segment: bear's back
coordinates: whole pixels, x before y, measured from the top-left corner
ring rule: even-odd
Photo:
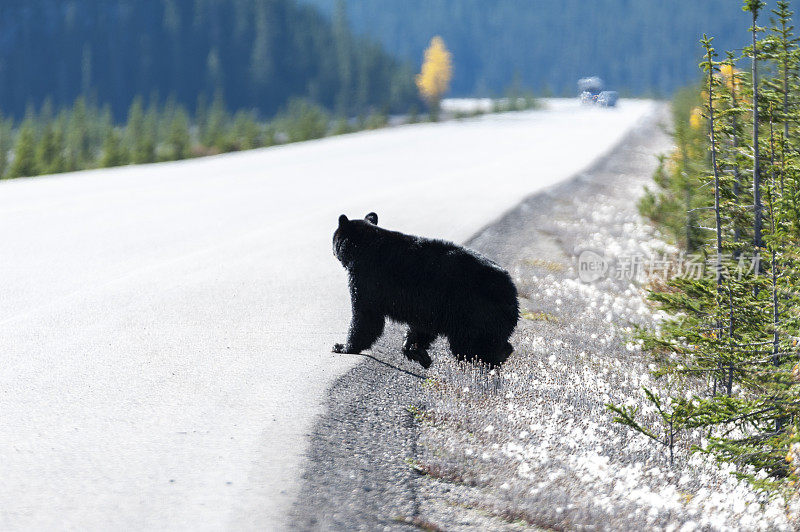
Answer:
[[[501,312],[516,321],[517,308],[516,289],[508,273],[492,261],[466,248],[447,241],[419,237],[372,226],[368,237],[362,241],[363,253],[358,254],[351,277],[363,294],[378,303],[384,313],[399,321],[411,322],[417,320],[428,322],[459,320],[474,321],[483,312],[490,311]]]

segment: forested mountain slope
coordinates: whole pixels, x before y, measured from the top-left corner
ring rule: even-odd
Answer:
[[[738,0],[354,0],[346,0],[347,17],[356,31],[380,39],[388,50],[419,65],[424,47],[433,35],[440,34],[453,53],[455,69],[452,93],[457,95],[498,93],[508,88],[517,73],[522,84],[538,92],[549,91],[573,95],[577,78],[593,74],[602,76],[611,87],[635,95],[665,95],[697,78],[697,64],[700,60],[699,40],[704,32],[715,37],[715,46],[719,49],[741,48],[746,42],[747,15],[730,5],[742,3]],[[320,7],[327,13],[335,13],[337,0],[303,0]]]
[[[400,109],[415,98],[412,75],[374,43],[354,38],[345,26],[332,24],[312,6],[300,5],[294,0],[30,0],[0,3],[0,111],[20,117],[30,103],[38,108],[49,96],[56,108],[72,103],[79,94],[94,94],[100,104],[110,104],[116,118],[124,115],[134,97],[157,94],[161,102],[172,96],[179,103],[193,109],[201,93],[209,100],[221,90],[230,109],[255,108],[263,115],[270,115],[283,106],[290,96],[308,97],[339,112],[358,113],[370,107]]]

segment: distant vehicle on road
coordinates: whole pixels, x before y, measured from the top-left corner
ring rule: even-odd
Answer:
[[[596,76],[580,78],[577,85],[580,92],[580,101],[584,104],[596,104],[603,107],[615,107],[618,100],[618,93],[615,91],[604,91],[604,83],[602,79]]]
[[[598,77],[594,76],[592,77],[587,77],[579,79],[578,84],[578,88],[580,92],[580,98],[582,103],[587,104],[592,104],[596,102],[598,96],[604,88],[602,79]]]
[[[618,95],[617,91],[602,91],[597,97],[596,101],[597,105],[604,107],[615,107],[618,100]]]
[[[582,104],[588,105],[593,104],[595,100],[595,96],[591,94],[591,93],[587,91],[583,91],[580,95],[580,100]]]

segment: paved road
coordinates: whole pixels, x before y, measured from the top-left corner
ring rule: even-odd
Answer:
[[[597,487],[587,491],[585,479],[562,483],[563,477],[536,493],[526,493],[531,486],[547,480],[548,473],[574,474],[571,459],[576,452],[593,454],[599,449],[597,440],[576,441],[579,445],[550,449],[549,460],[540,477],[526,482],[517,477],[518,456],[462,463],[458,451],[464,444],[462,428],[446,422],[434,426],[419,422],[409,410],[411,405],[433,414],[453,413],[449,400],[466,401],[465,423],[470,427],[494,426],[493,437],[485,435],[469,443],[476,455],[493,454],[492,443],[512,440],[526,444],[518,424],[497,423],[481,405],[484,393],[454,399],[452,390],[470,382],[453,374],[444,342],[438,342],[430,349],[435,365],[427,372],[397,354],[405,328],[390,325],[363,362],[339,377],[329,389],[325,413],[314,424],[302,488],[292,510],[296,530],[420,530],[423,523],[452,532],[483,530],[520,532],[524,527],[508,516],[524,517],[542,526],[541,530],[587,527],[602,521],[610,530],[653,529],[620,509],[631,501],[613,499],[619,508],[612,523],[596,504]],[[537,359],[550,357],[552,349],[545,349],[544,355],[523,338],[539,336],[571,345],[581,343],[589,350],[616,362],[621,345],[590,339],[590,334],[611,328],[605,314],[588,317],[582,313],[587,303],[586,294],[577,298],[568,279],[574,279],[574,270],[555,271],[554,264],[571,265],[575,250],[599,246],[598,237],[616,254],[643,244],[641,227],[635,227],[636,205],[657,164],[656,154],[668,152],[673,141],[663,128],[670,121],[667,103],[632,129],[616,147],[576,177],[532,195],[469,240],[468,245],[508,269],[520,284],[521,306],[536,311],[547,311],[562,317],[561,322],[520,320],[519,331],[511,340],[515,347],[509,370],[536,380],[566,367],[584,367],[569,349],[554,348],[568,363],[559,368],[537,367]],[[578,419],[610,422],[599,390],[575,404],[565,396],[563,407]],[[623,296],[627,283],[598,283],[592,298]],[[546,402],[557,396],[552,388],[535,386],[527,390],[507,381],[505,385]],[[423,380],[430,375],[450,385],[432,395]],[[631,465],[634,452],[621,461],[619,452],[611,452],[611,467]],[[562,304],[557,306],[544,293],[553,289],[564,291]],[[514,402],[500,389],[495,389],[498,409]],[[437,471],[447,477],[464,476],[465,484],[437,480]],[[431,467],[431,474],[420,474],[409,466],[410,462]],[[543,419],[540,434],[556,426],[560,421]],[[545,434],[529,435],[528,442],[548,441]],[[659,449],[651,447],[655,464],[664,461]],[[481,478],[480,487],[469,488],[469,479]],[[669,518],[687,521],[691,516],[672,513]],[[633,363],[627,370],[642,372],[641,364]],[[491,515],[506,510],[506,520]],[[562,381],[563,375],[553,375],[548,380]],[[515,491],[499,488],[507,482]],[[596,213],[588,212],[599,201]],[[612,483],[601,488],[613,491]],[[637,517],[648,513],[648,506]]]
[[[416,125],[198,160],[3,182],[0,186],[0,474],[0,529],[63,528],[100,529],[173,529],[280,528],[296,491],[308,430],[323,406],[327,385],[362,359],[328,352],[331,344],[344,338],[350,314],[345,275],[331,254],[331,236],[339,213],[355,216],[375,210],[383,226],[462,242],[531,193],[571,176],[614,145],[635,122],[654,108],[650,102],[623,101],[617,110],[584,109],[569,101],[551,101],[549,110],[490,116],[468,121]]]

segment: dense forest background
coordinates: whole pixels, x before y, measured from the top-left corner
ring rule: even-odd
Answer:
[[[575,95],[575,80],[588,74],[604,77],[608,87],[630,95],[668,96],[676,89],[699,80],[697,65],[702,59],[698,42],[704,32],[715,36],[715,47],[731,50],[741,49],[745,41],[742,28],[749,18],[740,8],[740,2],[729,0],[598,0],[346,0],[347,16],[356,32],[379,39],[390,53],[418,65],[424,48],[433,34],[441,35],[454,57],[453,95],[497,95],[516,82],[540,94]],[[326,13],[335,13],[338,0],[302,0],[319,7]]]
[[[542,94],[574,95],[576,78],[600,74],[610,87],[628,95],[669,96],[675,89],[697,80],[696,64],[700,61],[699,37],[703,31],[714,34],[717,47],[736,50],[742,47],[740,27],[747,14],[728,8],[731,0],[670,0],[604,0],[596,3],[582,0],[492,0],[262,0],[29,0],[0,3],[0,111],[20,119],[29,107],[40,109],[48,98],[55,109],[71,105],[79,95],[93,97],[98,105],[109,104],[115,120],[123,119],[136,95],[163,104],[172,99],[192,112],[203,97],[207,103],[221,93],[229,110],[255,109],[260,117],[272,117],[293,97],[306,98],[339,115],[354,116],[374,110],[397,113],[419,103],[412,81],[431,36],[439,34],[453,53],[455,68],[451,95],[499,96],[515,85]]]
[[[163,103],[169,100],[193,110],[202,97],[208,102],[221,93],[229,109],[255,109],[260,116],[273,116],[292,97],[307,98],[337,113],[354,115],[374,109],[385,111],[405,110],[416,101],[413,72],[382,50],[380,44],[351,35],[343,16],[330,21],[313,7],[286,0],[28,0],[0,3],[0,112],[20,118],[31,105],[38,110],[47,99],[56,109],[72,105],[78,95],[93,97],[100,105],[108,104],[115,119],[123,118],[137,95]]]

